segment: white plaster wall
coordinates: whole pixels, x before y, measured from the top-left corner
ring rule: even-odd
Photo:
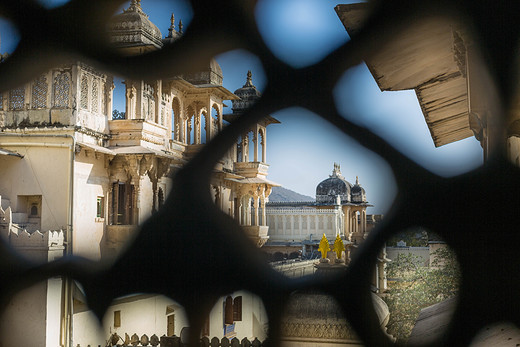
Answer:
[[[269,226],[269,241],[285,241],[290,242],[308,240],[311,234],[313,239],[320,239],[324,233],[329,240],[334,240],[337,233],[342,233],[342,211],[330,209],[313,209],[309,208],[303,209],[293,208],[282,209],[268,208],[266,212],[267,225]],[[301,227],[298,219],[302,218]],[[283,222],[285,219],[285,229]]]
[[[103,240],[105,221],[108,214],[108,193],[106,189],[108,186],[108,175],[107,171],[104,167],[104,155],[99,155],[97,160],[92,151],[88,151],[82,150],[76,157],[75,165],[74,200],[73,250],[74,254],[89,258],[93,260],[99,260],[101,255],[100,250],[100,244]],[[100,219],[96,218],[97,208],[97,197],[102,195],[105,199],[105,219]]]
[[[149,218],[152,212],[153,194],[152,184],[148,176],[145,175],[140,178],[140,186],[138,206],[139,208],[139,224],[142,224],[145,220]]]
[[[17,201],[17,195],[42,195],[41,224],[41,230],[53,230],[66,229],[67,221],[68,187],[68,181],[70,164],[68,148],[36,147],[22,147],[10,146],[2,143],[2,147],[22,154],[24,158],[0,158],[0,195],[10,200],[13,212],[27,212],[18,210]],[[42,139],[38,138],[27,140],[24,137],[23,141],[32,142],[60,143],[67,145],[71,143],[71,139]],[[13,141],[22,141],[13,137]]]
[[[107,340],[114,332],[124,338],[126,332],[130,337],[135,333],[141,337],[144,333],[150,338],[154,333],[159,337],[166,334],[167,330],[167,316],[166,312],[167,306],[174,305],[175,323],[175,335],[180,336],[180,332],[182,328],[188,325],[188,323],[184,308],[172,300],[164,296],[155,295],[147,298],[137,297],[135,301],[130,298],[128,302],[121,303],[110,306],[105,315],[103,322],[103,330]],[[114,311],[121,310],[121,327],[114,327],[113,323]]]
[[[0,346],[18,346],[47,347],[46,344],[47,337],[46,332],[46,326],[47,280],[32,286],[21,291],[11,299],[0,319]],[[48,345],[53,347],[58,345],[57,341],[52,345]],[[56,323],[59,330],[59,319]]]
[[[106,336],[102,326],[98,323],[97,319],[92,311],[82,311],[84,312],[75,313],[73,317],[73,346],[87,346],[89,345],[93,347],[101,345],[102,346],[106,346],[106,342],[110,336]]]
[[[46,346],[49,347],[55,346],[59,346],[60,338],[60,324],[61,318],[62,296],[61,297],[62,289],[62,278],[52,278],[47,281],[47,300],[46,304],[47,306],[46,319],[45,321],[47,325],[46,340]]]

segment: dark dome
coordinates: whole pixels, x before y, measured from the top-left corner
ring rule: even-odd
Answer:
[[[238,96],[241,99],[232,101],[233,105],[232,108],[234,114],[240,114],[253,105],[261,96],[261,94],[252,83],[252,75],[251,71],[248,71],[247,76],[246,82],[242,88],[235,90],[234,94]]]
[[[363,189],[359,183],[358,177],[356,177],[356,184],[352,187],[351,192],[352,198],[352,202],[360,203],[362,202],[366,202],[366,194],[364,188]]]
[[[329,178],[319,183],[316,189],[316,202],[319,204],[337,204],[337,197],[339,196],[341,203],[350,202],[350,198],[352,185],[347,181],[344,178],[341,174],[339,164],[335,163],[333,171]]]
[[[343,179],[336,177],[331,177],[319,183],[316,189],[316,195],[330,195],[334,196],[339,195],[346,195],[351,193],[350,183]]]

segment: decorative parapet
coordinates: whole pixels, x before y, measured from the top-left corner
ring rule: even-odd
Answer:
[[[23,248],[28,249],[55,250],[64,249],[64,230],[51,230],[42,232],[37,230],[37,231],[30,233],[26,230],[12,226],[8,234],[8,243],[14,248],[22,249]]]
[[[311,339],[320,339],[321,343],[327,340],[346,340],[355,340],[360,341],[348,323],[321,323],[323,324],[312,322],[306,323],[294,322],[283,322],[281,329],[283,338],[291,337]]]
[[[291,260],[287,260],[276,262],[269,263],[273,268],[278,272],[283,274],[291,278],[301,277],[305,275],[309,275],[314,273],[316,269],[313,264],[317,263],[315,259],[302,261],[300,260],[293,259]]]
[[[111,346],[134,347],[145,347],[149,346],[156,347],[188,347],[188,343],[183,343],[180,338],[174,335],[168,337],[164,335],[159,339],[155,334],[149,337],[145,334],[140,337],[136,333],[131,336],[125,333],[125,337],[124,339],[116,333],[113,333],[108,340]],[[199,346],[204,347],[262,347],[264,343],[256,338],[251,342],[248,338],[244,338],[239,341],[236,337],[230,340],[225,337],[221,339],[214,337],[211,340],[207,337],[202,337],[199,342]]]
[[[267,215],[334,215],[343,214],[343,210],[327,209],[315,209],[311,208],[305,209],[278,208],[277,208],[269,208],[265,210]]]

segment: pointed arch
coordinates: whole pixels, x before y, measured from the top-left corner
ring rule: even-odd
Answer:
[[[185,144],[189,145],[195,143],[195,111],[192,105],[190,105],[187,109],[185,123]]]
[[[211,110],[212,134],[215,135],[222,130],[222,116],[219,105],[217,103],[213,103]]]
[[[210,138],[210,133],[211,133],[209,128],[211,125],[211,118],[206,108],[202,108],[199,113],[200,119],[199,117],[200,121],[199,143],[202,144],[209,142]]]

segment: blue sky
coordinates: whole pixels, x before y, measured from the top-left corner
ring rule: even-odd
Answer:
[[[285,187],[306,195],[315,196],[315,186],[331,173],[334,161],[340,163],[342,172],[346,179],[353,183],[357,175],[367,194],[367,199],[375,206],[369,209],[369,213],[384,213],[389,207],[396,192],[392,174],[384,160],[359,145],[312,113],[302,108],[291,108],[272,114],[283,123],[270,126],[267,133],[269,178]],[[447,177],[468,171],[482,164],[482,151],[477,141],[471,138],[452,144],[435,148],[413,91],[397,92],[381,92],[364,64],[344,73],[335,90],[335,100],[340,113],[357,115],[354,121],[367,127],[384,138],[412,159],[431,171]],[[257,25],[268,47],[282,60],[297,67],[309,65],[318,61],[334,49],[348,40],[348,35],[333,9],[341,0],[259,0],[256,9]],[[266,82],[260,61],[253,55],[244,51],[231,51],[215,57],[223,69],[225,87],[233,92],[244,84],[247,70],[253,70],[253,83],[262,91]],[[193,15],[187,1],[142,0],[142,8],[165,36],[170,23],[170,14],[174,11],[177,25],[181,18],[186,32]],[[16,33],[4,22],[0,22],[1,52],[12,51],[16,45]],[[118,80],[114,96],[115,108],[124,111],[123,86]],[[48,6],[57,6],[67,1],[61,0],[40,0]]]

